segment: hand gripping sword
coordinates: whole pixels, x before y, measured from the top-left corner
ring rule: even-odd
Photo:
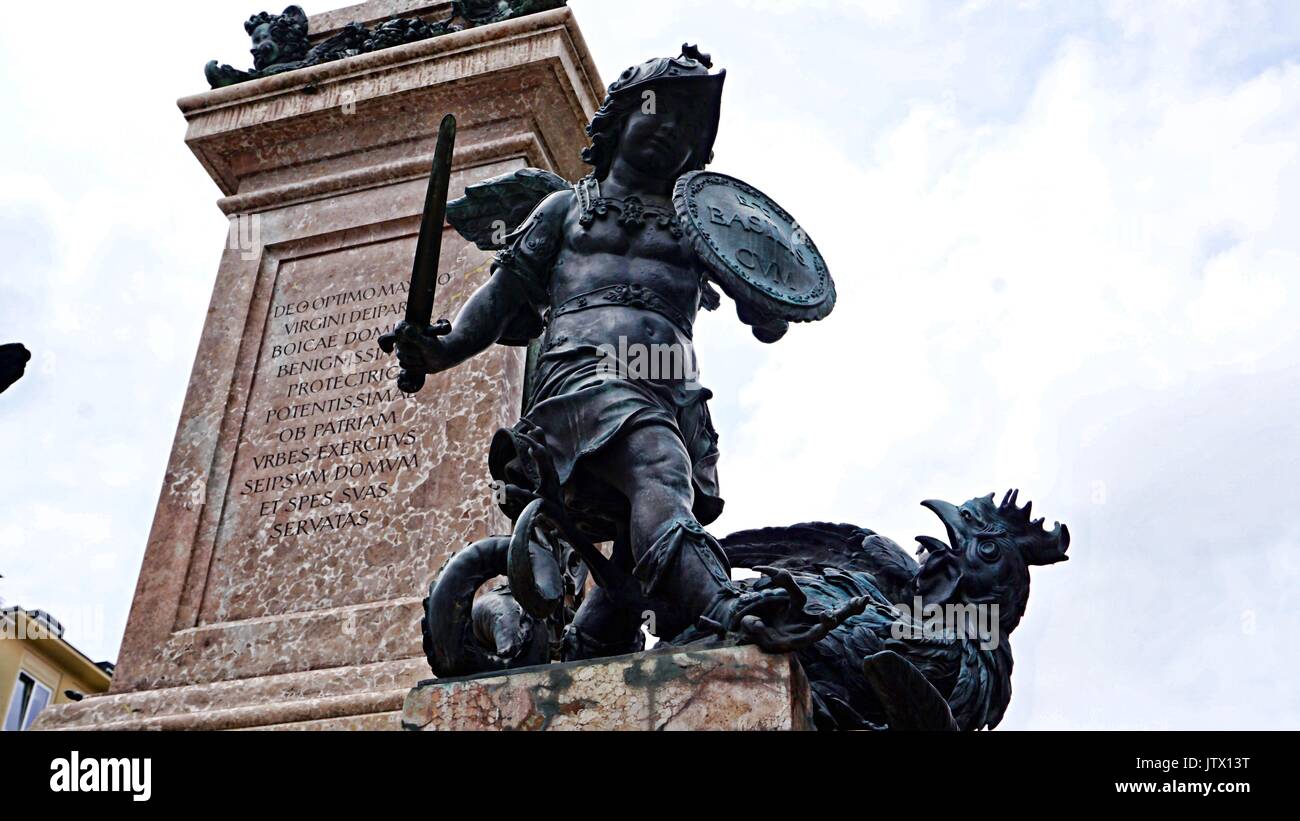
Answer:
[[[457,123],[454,115],[448,114],[441,120],[416,248],[404,322],[408,327],[407,333],[425,333],[427,329],[437,336],[445,335],[450,332],[450,324],[445,319],[429,328],[435,299],[439,265]],[[424,386],[426,373],[402,369],[398,377],[398,388],[407,395],[417,393]],[[380,340],[381,348],[387,353],[392,353],[395,341],[391,336]]]

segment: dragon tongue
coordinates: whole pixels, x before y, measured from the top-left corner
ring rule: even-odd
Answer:
[[[940,553],[947,552],[951,549],[948,544],[937,538],[931,536],[924,535],[915,537],[916,541],[921,545],[917,552],[928,551],[932,553]]]

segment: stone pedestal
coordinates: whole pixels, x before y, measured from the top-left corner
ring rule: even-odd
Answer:
[[[187,143],[225,196],[217,202],[232,221],[110,693],[46,711],[40,726],[92,728],[392,727],[409,688],[428,672],[420,650],[419,601],[449,552],[508,526],[492,504],[485,459],[491,434],[518,419],[524,363],[522,349],[497,347],[451,373],[435,376],[414,399],[395,390],[396,361],[379,353],[374,339],[401,319],[438,122],[449,111],[460,119],[451,194],[457,197],[467,184],[531,164],[575,180],[587,172],[578,158],[604,89],[571,12],[562,8],[204,93],[178,101],[188,123]],[[450,317],[488,273],[489,257],[447,228],[435,317]],[[378,0],[311,18],[317,40],[353,19],[366,22],[390,16],[446,17],[447,3]]]
[[[407,694],[401,724],[409,730],[812,730],[812,718],[808,682],[793,655],[768,655],[751,646],[708,649],[670,649],[601,660],[531,668],[506,675],[423,682]]]

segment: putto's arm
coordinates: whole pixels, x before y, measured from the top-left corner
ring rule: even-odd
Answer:
[[[506,247],[495,258],[493,279],[503,279],[513,291],[522,296],[523,304],[519,305],[507,316],[494,341],[507,345],[524,346],[541,334],[544,328],[541,313],[548,305],[552,268],[561,250],[565,220],[574,199],[574,191],[569,188],[548,195],[506,240]]]
[[[546,306],[551,267],[559,251],[564,218],[572,196],[570,191],[553,193],[543,201],[515,232],[507,237],[506,248],[498,254],[489,280],[472,294],[452,324],[420,329],[402,323],[389,335],[395,340],[400,363],[404,369],[435,373],[455,367],[496,343],[511,345],[525,345],[543,330],[540,310]]]
[[[478,289],[471,295],[455,319],[452,332],[440,340],[448,363],[445,368],[454,367],[488,348],[499,339],[507,324],[508,320],[520,310],[527,307],[527,302],[519,288],[507,278],[496,272]]]
[[[750,326],[755,337],[766,344],[774,343],[783,337],[789,328],[789,323],[780,319],[766,317],[752,307],[737,300],[736,304],[737,316],[743,323]],[[701,262],[701,270],[703,274],[700,307],[705,310],[714,311],[721,306],[721,296],[711,283],[717,277]]]

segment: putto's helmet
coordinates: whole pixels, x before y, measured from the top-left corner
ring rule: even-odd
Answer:
[[[713,65],[710,55],[702,53],[696,46],[684,44],[680,56],[673,58],[656,58],[627,69],[609,86],[606,99],[588,129],[588,134],[599,144],[598,134],[608,130],[632,105],[641,106],[643,91],[659,86],[671,85],[690,90],[697,98],[702,109],[702,125],[693,154],[696,162],[693,171],[702,168],[711,160],[720,120],[721,97],[727,71],[709,73]],[[584,153],[584,159],[597,167],[597,176],[603,176],[605,169],[600,156],[599,145]]]

